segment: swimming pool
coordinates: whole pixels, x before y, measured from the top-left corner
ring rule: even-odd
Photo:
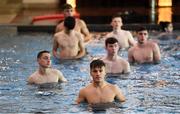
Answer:
[[[52,49],[52,34],[44,33],[27,33],[23,34],[16,34],[18,35],[5,34],[0,36],[0,102],[0,113],[69,113],[79,113],[83,114],[85,113],[89,114],[94,113],[88,109],[87,104],[82,104],[79,106],[75,105],[74,102],[80,89],[90,82],[89,71],[89,64],[91,56],[101,56],[105,54],[104,46],[101,40],[95,40],[86,46],[89,53],[86,57],[81,60],[75,61],[68,61],[60,62],[60,64],[53,63],[52,66],[62,71],[67,79],[68,79],[68,83],[52,84],[48,84],[36,86],[32,85],[27,85],[26,79],[31,73],[35,71],[38,65],[36,62],[36,56],[39,51],[45,49],[51,51]],[[170,46],[169,41],[161,43],[162,59],[161,63],[156,65],[146,65],[148,64],[131,66],[132,72],[128,75],[120,75],[117,77],[115,76],[109,79],[112,82],[117,84],[121,88],[127,99],[126,103],[117,103],[117,107],[112,108],[108,108],[105,112],[109,114],[120,113],[125,114],[129,113],[132,114],[136,113],[140,114],[149,113],[180,113],[180,58],[180,54],[179,50],[172,50],[172,46]],[[127,51],[123,51],[118,54],[127,59]],[[170,42],[175,46],[179,46],[179,42],[175,41]]]

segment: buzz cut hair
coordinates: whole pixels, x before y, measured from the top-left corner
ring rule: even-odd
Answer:
[[[49,53],[50,55],[50,52],[46,50],[42,50],[44,51],[40,51],[37,55],[37,59],[41,58],[42,54],[45,53]]]
[[[106,47],[109,43],[110,44],[118,43],[118,40],[117,39],[113,37],[110,37],[106,39],[105,41],[105,45]]]

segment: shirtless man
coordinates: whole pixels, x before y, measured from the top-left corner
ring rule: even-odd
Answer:
[[[64,23],[64,27],[65,27],[63,31],[59,32],[54,35],[53,50],[53,56],[59,59],[78,59],[84,56],[85,54],[85,49],[83,40],[82,35],[78,32],[74,30],[75,22],[75,18],[73,17],[67,17],[66,19],[65,17]],[[58,48],[60,49],[58,53]]]
[[[125,60],[119,56],[118,57],[118,52],[119,48],[118,41],[117,39],[113,37],[110,37],[106,39],[105,43],[105,47],[107,52],[107,56],[102,59],[105,63],[106,65],[106,69],[107,73],[129,73],[130,71],[130,66],[128,62],[128,61]]]
[[[83,20],[76,18],[76,24],[74,29],[79,32],[83,35],[84,41],[85,42],[89,41],[91,38],[91,36],[85,22]],[[63,13],[65,18],[69,16],[73,16],[73,9],[71,5],[69,4],[64,4],[62,10],[63,8]],[[62,31],[64,28],[64,21],[60,23],[56,26],[56,33]]]
[[[77,104],[82,103],[80,102],[86,101],[90,104],[106,103],[113,102],[116,97],[119,101],[124,102],[125,100],[125,98],[119,87],[117,85],[113,85],[105,81],[105,77],[106,73],[105,68],[105,64],[102,60],[96,59],[98,60],[93,60],[90,64],[90,73],[92,77],[93,81],[88,85],[80,90],[79,95],[76,101]]]
[[[170,22],[164,21],[166,22],[160,22],[160,25],[162,29],[162,31],[159,35],[158,34],[156,38],[161,40],[165,40],[176,39],[178,40],[180,37],[179,35],[173,32],[173,24]]]
[[[112,17],[111,26],[113,27],[113,31],[106,35],[108,36],[105,37],[109,38],[107,37],[113,37],[117,39],[119,43],[119,45],[121,48],[121,49],[130,47],[131,46],[135,45],[136,41],[134,40],[132,35],[129,31],[123,30],[121,28],[123,24],[122,22],[122,18],[118,15],[116,15]]]
[[[42,51],[38,53],[37,57],[37,61],[39,65],[39,67],[36,72],[33,73],[28,79],[28,83],[31,84],[37,84],[50,83],[59,82],[59,81],[63,82],[67,82],[66,78],[63,75],[59,70],[51,68],[51,60],[50,58],[51,56],[49,51]]]
[[[134,63],[134,62],[142,64],[140,63],[157,63],[159,62],[161,58],[160,51],[158,44],[156,42],[150,41],[147,40],[148,36],[148,32],[146,28],[142,27],[140,27],[137,31],[137,38],[138,42],[137,45],[136,45],[132,47],[128,50],[128,59],[130,63]]]

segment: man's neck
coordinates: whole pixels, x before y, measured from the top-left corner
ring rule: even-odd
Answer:
[[[41,68],[39,68],[39,72],[41,75],[45,75],[47,72],[48,68],[39,67]]]
[[[74,31],[72,30],[65,29],[65,31],[64,32],[69,35]]]
[[[145,47],[146,45],[145,41],[144,43],[138,43],[138,46],[141,47]]]
[[[107,55],[107,57],[106,58],[111,61],[113,61],[117,59],[118,57],[118,55]]]
[[[102,88],[107,84],[105,83],[107,82],[103,81],[98,83],[97,82],[93,82],[94,87],[98,88]]]
[[[117,33],[121,31],[121,28],[119,26],[118,28],[114,28],[113,31],[115,33]]]

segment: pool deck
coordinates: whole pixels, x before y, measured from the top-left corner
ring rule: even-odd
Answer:
[[[8,33],[8,29],[9,27],[10,31],[14,31],[17,30],[17,32],[47,32],[52,33],[55,31],[55,27],[58,22],[56,21],[58,20],[50,20],[38,21],[34,23],[32,23],[32,20],[34,16],[40,16],[51,14],[58,14],[61,12],[57,9],[50,9],[52,10],[46,9],[28,9],[30,10],[25,10],[21,11],[17,14],[9,14],[11,15],[0,14],[0,29],[2,29],[3,31],[7,31]],[[124,24],[123,29],[132,30],[134,30],[140,25],[146,26],[148,30],[159,30],[159,26],[156,24],[138,23],[134,23],[130,24]],[[87,24],[88,28],[89,28],[90,32],[102,32],[111,31],[111,27],[108,23],[106,24]],[[180,23],[174,23],[174,29],[176,30],[180,30]],[[91,14],[88,13],[88,15],[96,15],[93,13],[94,14],[89,13]],[[80,13],[85,15],[85,12],[84,14],[82,10]],[[109,11],[108,15],[112,14]],[[119,9],[113,9],[115,10],[114,12]],[[4,30],[3,29],[4,27],[7,28]],[[99,13],[102,15],[104,14]]]

